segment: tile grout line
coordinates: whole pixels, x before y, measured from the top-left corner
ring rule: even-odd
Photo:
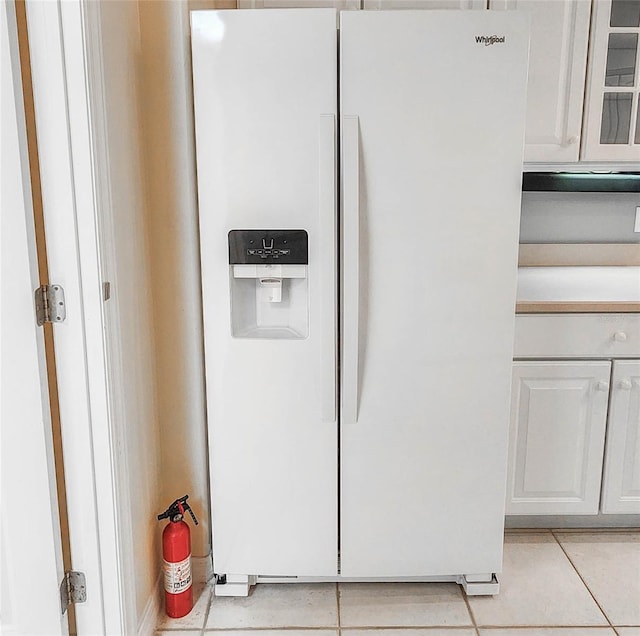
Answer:
[[[205,613],[204,620],[201,630],[201,635],[204,636],[209,616],[213,602],[214,594],[214,585],[212,585],[209,594],[209,598],[206,611]],[[205,589],[210,585],[206,584]]]
[[[284,633],[289,632],[301,632],[335,631],[337,626],[281,626],[273,625],[271,626],[250,626],[228,627],[217,627],[206,630],[206,634],[214,634],[218,632],[270,632],[276,631]],[[177,628],[173,628],[166,631],[196,631],[189,628],[183,629]],[[351,629],[361,629],[359,628],[348,628]]]
[[[621,527],[580,527],[572,528],[574,527],[557,528],[549,531],[560,535],[565,534],[605,534],[609,535],[624,534],[634,535],[638,533],[638,529],[637,526]]]
[[[425,626],[416,625],[414,626],[358,626],[348,627],[347,629],[354,632],[363,631],[399,632],[404,631],[408,632],[415,631],[434,630],[455,632],[465,630],[476,630],[472,626],[458,625],[431,625]],[[254,632],[258,635],[260,632],[277,631],[283,633],[290,631],[307,632],[312,636],[314,632],[324,631],[325,632],[332,630],[336,628],[302,626],[296,627],[275,627],[242,627],[212,628],[205,633],[214,635],[218,632]],[[186,628],[172,628],[163,631],[170,632],[192,632],[195,633],[201,630]],[[512,627],[499,626],[492,629],[509,629]],[[588,626],[592,629],[598,629],[598,626]],[[604,628],[600,625],[599,629]]]
[[[508,625],[500,624],[493,624],[481,625],[482,629],[495,631],[500,630],[529,630],[533,629],[546,630],[572,630],[579,629],[588,631],[593,630],[602,630],[611,629],[616,630],[616,626],[587,624],[570,624],[572,625],[562,624],[555,625],[547,624],[533,625],[529,623]],[[461,626],[452,626],[447,629],[461,629]],[[637,627],[635,626],[623,626],[626,627]],[[438,629],[443,629],[443,627],[438,627]]]
[[[477,629],[472,626],[466,625],[396,625],[371,626],[351,626],[346,628],[351,632],[376,631],[381,632],[383,636],[385,632],[401,632],[432,631],[436,630],[442,632],[448,631],[452,633],[464,630],[472,630],[477,632]],[[301,628],[310,631],[323,628]],[[511,629],[511,627],[499,626],[498,629]]]
[[[571,565],[593,600],[601,612],[608,624],[615,634],[618,634],[608,616],[581,574],[573,561],[557,536],[555,530],[551,529],[551,533],[554,539]]]
[[[473,627],[475,630],[477,636],[480,634],[475,616],[472,610],[467,594],[462,590],[460,590],[471,619]]]
[[[406,632],[427,631],[458,632],[465,630],[475,630],[474,626],[467,625],[370,625],[368,626],[347,626],[346,629],[350,632],[367,632],[376,631],[380,632],[384,635],[385,632]],[[312,632],[322,630],[327,632],[327,628],[317,627],[300,627],[292,629],[310,632],[310,636]],[[260,629],[275,629],[273,628],[251,628],[257,631]],[[497,629],[510,629],[510,627],[501,626]]]
[[[239,627],[218,627],[207,630],[206,633],[210,634],[214,634],[218,632],[254,632],[258,633],[263,632],[271,632],[276,631],[284,633],[289,632],[304,632],[333,631],[337,628],[334,626],[329,627],[315,626],[260,626],[241,626]],[[173,630],[176,631],[197,631],[187,629],[185,630]]]

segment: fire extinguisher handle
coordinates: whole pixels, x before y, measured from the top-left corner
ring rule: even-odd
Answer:
[[[174,501],[167,510],[157,516],[158,521],[167,518],[172,519],[177,516],[178,519],[182,518],[185,510],[188,510],[195,525],[199,524],[190,506],[186,502],[189,496],[188,494]]]
[[[183,505],[185,510],[188,511],[193,521],[196,526],[198,525],[198,522],[194,513],[189,504],[184,503]]]

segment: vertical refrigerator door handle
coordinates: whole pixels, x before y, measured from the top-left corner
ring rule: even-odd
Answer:
[[[358,409],[359,325],[359,244],[360,240],[359,127],[359,120],[357,116],[343,116],[342,121],[342,165],[343,183],[342,199],[343,205],[342,224],[342,313],[343,319],[341,336],[342,346],[342,389],[341,393],[343,421],[346,425],[357,422]]]
[[[337,277],[336,272],[337,263],[336,244],[336,207],[337,203],[336,190],[336,123],[334,114],[324,114],[320,116],[319,129],[319,232],[319,252],[321,279],[321,321],[320,364],[321,418],[322,422],[336,422],[336,387],[337,325],[336,296]]]

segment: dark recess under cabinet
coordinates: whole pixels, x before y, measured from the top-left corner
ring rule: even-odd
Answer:
[[[559,173],[527,172],[523,174],[522,192],[640,192],[640,172],[610,173],[605,174],[595,173]]]

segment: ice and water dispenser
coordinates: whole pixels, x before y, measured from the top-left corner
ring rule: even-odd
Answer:
[[[306,230],[231,230],[228,235],[229,251],[231,306],[231,327],[233,336],[241,338],[302,339],[308,336],[309,323],[308,306],[308,236]]]

